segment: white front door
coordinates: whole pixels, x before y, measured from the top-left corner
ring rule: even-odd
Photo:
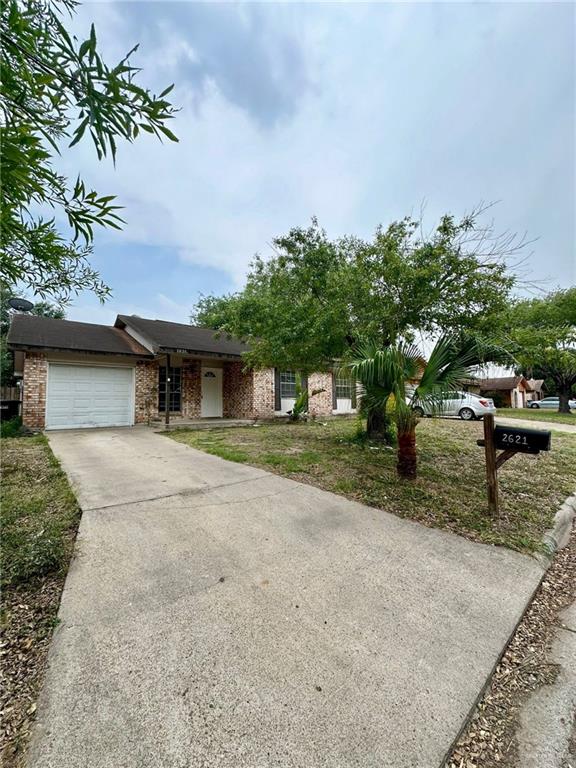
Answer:
[[[223,369],[219,368],[202,367],[202,379],[201,392],[202,396],[201,407],[201,417],[222,417],[223,413],[222,382]]]

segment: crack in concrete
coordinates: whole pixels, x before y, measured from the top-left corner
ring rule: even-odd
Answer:
[[[104,510],[127,506],[159,500],[172,498],[180,496],[185,497],[189,496],[204,495],[212,491],[243,484],[254,481],[258,481],[271,476],[269,473],[260,477],[250,478],[229,483],[224,483],[217,485],[198,488],[183,489],[177,492],[128,501],[113,503],[99,506],[82,508],[82,512],[91,512]],[[237,503],[235,502],[219,502],[222,503]],[[246,502],[254,499],[245,499]],[[256,498],[265,498],[265,496],[261,496]],[[278,495],[277,493],[266,495]]]

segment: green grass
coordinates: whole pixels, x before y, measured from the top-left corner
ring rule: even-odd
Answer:
[[[3,653],[3,686],[0,692],[0,708],[4,714],[0,737],[2,764],[8,768],[21,768],[34,717],[31,706],[36,700],[40,689],[52,632],[58,621],[57,616],[61,592],[73,548],[80,511],[66,478],[43,436],[3,438],[0,442],[2,457],[2,501],[0,513],[2,528],[2,544],[0,558],[2,573],[2,609],[0,625]]]
[[[66,569],[72,551],[74,537],[80,514],[79,508],[65,476],[49,447],[45,436],[2,439],[2,502],[0,516],[2,527],[2,546],[0,556],[3,586],[19,584]]]
[[[496,521],[486,515],[486,497],[483,452],[475,443],[482,434],[482,422],[466,423],[454,420],[425,419],[418,426],[419,477],[415,482],[399,480],[395,472],[396,456],[395,450],[358,439],[356,420],[347,420],[302,424],[274,424],[244,428],[204,430],[180,430],[169,433],[168,437],[221,457],[260,467],[331,491],[402,517],[414,519],[426,525],[448,529],[478,541],[531,551],[539,548],[543,531],[551,525],[553,515],[563,500],[576,489],[576,439],[571,435],[557,433],[552,437],[552,451],[536,456],[517,455],[500,469],[501,515]]]
[[[576,426],[576,413],[567,414],[559,413],[557,411],[546,409],[536,409],[528,408],[516,409],[500,408],[496,414],[501,417],[522,419],[552,423],[557,423],[570,424]]]
[[[16,416],[8,420],[4,420],[0,421],[0,438],[9,438],[16,437],[20,432],[22,428],[22,422],[20,417]]]

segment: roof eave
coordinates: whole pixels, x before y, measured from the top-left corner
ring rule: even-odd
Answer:
[[[244,353],[234,354],[236,353],[224,353],[202,350],[159,346],[157,349],[157,354],[170,354],[193,355],[199,357],[209,357],[221,359],[228,359],[241,360]]]
[[[154,359],[154,353],[126,352],[103,350],[98,350],[64,347],[28,344],[23,344],[8,342],[8,349],[15,351],[24,351],[28,350],[35,351],[47,351],[69,353],[73,353],[132,357],[142,359]]]

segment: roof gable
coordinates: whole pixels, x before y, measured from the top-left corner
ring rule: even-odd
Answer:
[[[7,340],[12,349],[23,348],[63,350],[136,356],[141,357],[152,357],[150,352],[122,329],[116,327],[16,313],[12,318]]]
[[[232,357],[239,357],[250,349],[248,345],[224,334],[218,337],[218,332],[212,329],[185,324],[143,318],[133,315],[118,315],[115,324],[117,328],[131,328],[144,339],[149,341],[155,352],[170,351],[170,352],[207,353],[219,356]]]
[[[505,391],[514,389],[521,384],[529,391],[532,389],[528,381],[522,376],[514,376],[510,377],[506,377],[487,379],[482,379],[479,383],[481,389],[487,391]]]

